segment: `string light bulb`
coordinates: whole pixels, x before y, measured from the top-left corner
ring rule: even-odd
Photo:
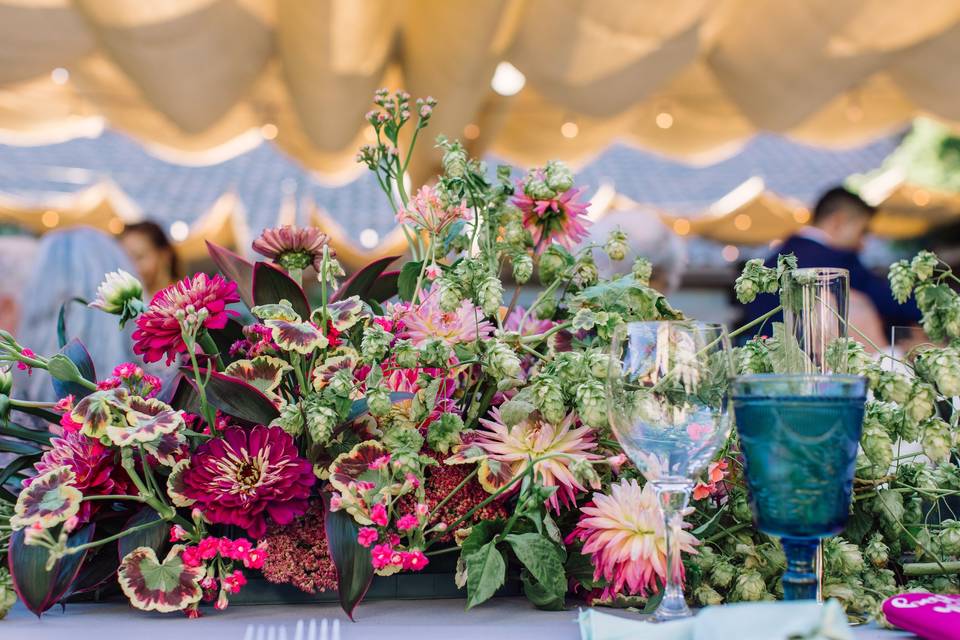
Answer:
[[[561,125],[560,130],[561,134],[566,138],[570,139],[574,138],[578,135],[579,131],[579,126],[575,122],[571,121],[567,121]]]

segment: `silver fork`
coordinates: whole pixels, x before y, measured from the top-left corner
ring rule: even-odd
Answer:
[[[336,619],[329,621],[324,617],[318,624],[317,619],[311,619],[306,625],[303,619],[298,620],[293,631],[293,640],[341,640],[340,629],[340,621]],[[288,640],[287,627],[283,625],[257,625],[249,624],[246,628],[243,640]]]

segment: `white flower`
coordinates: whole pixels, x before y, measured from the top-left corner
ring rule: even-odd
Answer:
[[[143,292],[143,286],[138,279],[126,271],[121,269],[107,274],[97,290],[96,298],[89,303],[89,307],[99,309],[105,312],[121,316],[121,325],[141,312],[144,307],[142,300]]]

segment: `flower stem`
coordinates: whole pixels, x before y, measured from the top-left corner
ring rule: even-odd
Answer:
[[[153,521],[131,527],[120,532],[102,539],[71,547],[67,547],[64,555],[70,555],[114,541],[140,531],[157,526],[158,522]]]
[[[119,494],[113,495],[96,495],[84,496],[81,501],[115,500],[124,500],[145,503],[146,499],[141,496],[135,496]]]
[[[750,322],[729,333],[728,335],[731,339],[738,336],[761,323],[765,322],[767,320],[783,310],[783,305],[781,304],[770,311],[762,315]]]

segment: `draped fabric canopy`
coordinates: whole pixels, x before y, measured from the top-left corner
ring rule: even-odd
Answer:
[[[331,180],[350,178],[357,169],[353,156],[368,132],[362,117],[377,86],[402,86],[415,96],[431,94],[441,101],[431,130],[468,138],[475,152],[491,152],[525,165],[551,158],[582,159],[618,137],[690,162],[709,162],[730,153],[756,130],[776,131],[816,145],[847,146],[898,128],[919,112],[960,122],[960,0],[529,0],[6,0],[0,0],[0,141],[33,144],[93,133],[106,122],[133,135],[165,158],[187,163],[212,163],[248,149],[267,137],[305,165]],[[508,61],[525,75],[526,85],[514,96],[494,94],[489,82],[499,62]],[[434,168],[420,157],[415,180]]]

